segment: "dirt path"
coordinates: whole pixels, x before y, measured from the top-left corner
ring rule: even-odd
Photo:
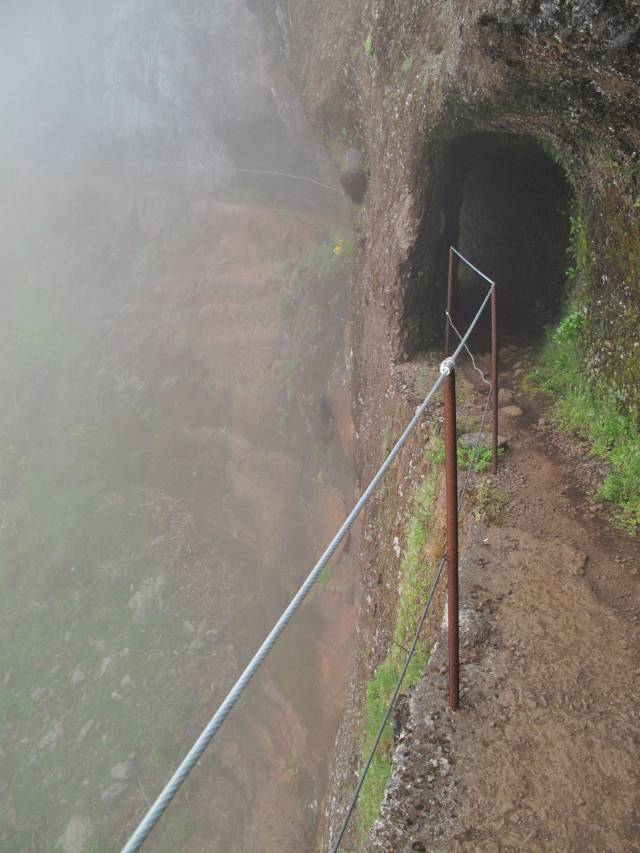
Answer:
[[[598,470],[581,452],[538,421],[537,405],[514,388],[513,372],[506,377],[525,413],[503,425],[512,440],[497,484],[508,496],[497,525],[476,524],[467,533],[461,568],[462,637],[462,709],[454,715],[446,708],[446,644],[439,642],[426,677],[411,698],[411,716],[396,753],[396,772],[369,848],[378,851],[482,850],[640,851],[640,714],[638,707],[640,672],[640,564],[638,543],[611,527],[604,511],[587,495]]]

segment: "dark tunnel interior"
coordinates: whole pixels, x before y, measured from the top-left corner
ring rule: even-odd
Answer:
[[[564,302],[572,193],[563,170],[532,138],[502,133],[483,132],[464,135],[448,142],[431,167],[431,191],[425,214],[425,225],[412,266],[422,271],[408,301],[408,312],[422,311],[421,347],[439,343],[445,306],[449,244],[453,245],[478,268],[496,281],[499,337],[502,342],[532,343],[539,339],[545,326],[557,317]],[[452,314],[454,323],[461,332],[470,324],[489,286],[462,265],[458,264]],[[482,352],[489,347],[489,313],[485,311],[472,337],[474,346]]]

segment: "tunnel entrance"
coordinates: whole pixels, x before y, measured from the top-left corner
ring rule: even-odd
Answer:
[[[556,318],[563,304],[570,229],[571,191],[564,172],[531,138],[504,133],[482,132],[469,134],[450,141],[432,166],[430,200],[427,206],[419,262],[426,278],[425,313],[429,315],[424,332],[432,344],[440,341],[439,322],[433,323],[433,318],[441,318],[444,311],[449,244],[455,246],[473,263],[497,282],[500,337],[503,342],[531,343],[540,338],[544,325]],[[467,327],[480,305],[485,289],[474,274],[459,265],[452,318],[460,331]],[[487,349],[489,314],[482,318],[474,338],[475,346]],[[424,295],[425,281],[423,277],[420,286]]]

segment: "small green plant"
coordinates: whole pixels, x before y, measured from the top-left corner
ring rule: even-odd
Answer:
[[[325,566],[321,572],[317,580],[317,587],[320,589],[324,589],[329,583],[333,575],[333,568],[330,566]]]
[[[342,269],[351,262],[353,255],[353,245],[340,231],[332,230],[326,235],[325,239],[307,249],[295,266],[294,273],[296,277],[306,281],[325,279],[334,276]]]
[[[425,450],[425,459],[435,464],[444,464],[445,458],[445,448],[444,439],[440,436],[432,436]]]
[[[476,431],[478,427],[478,419],[472,415],[464,414],[458,414],[457,419],[457,435],[460,436],[466,433],[470,433]]]
[[[491,465],[493,457],[492,450],[487,447],[474,447],[458,443],[457,459],[459,468],[464,469],[472,468],[477,473],[486,473],[489,469]],[[498,450],[498,457],[501,458],[504,454],[504,448],[500,447]]]
[[[277,300],[277,311],[284,317],[291,317],[295,312],[295,303],[289,294],[285,293],[279,296]]]
[[[571,342],[578,342],[584,323],[584,315],[579,312],[572,312],[563,318],[558,325],[553,335],[553,340],[558,343]]]
[[[475,473],[485,473],[489,470],[492,460],[492,449],[485,447],[479,447],[475,448],[458,442],[457,451],[457,464],[460,469],[468,469],[472,466]],[[445,448],[444,441],[440,436],[431,440],[425,452],[425,458],[435,464],[445,464]],[[498,448],[498,455],[501,459],[504,454],[504,448]]]
[[[411,642],[422,604],[426,598],[431,577],[431,566],[424,556],[425,547],[433,538],[432,517],[436,483],[436,476],[433,472],[418,489],[414,498],[412,515],[407,528],[406,549],[402,564],[402,580],[399,599],[396,611],[396,622],[394,632],[394,641],[400,646],[405,646]],[[430,554],[432,558],[438,555]]]
[[[577,204],[570,218],[570,239],[567,253],[569,261],[569,265],[566,271],[567,284],[571,287],[575,285],[586,276],[588,261],[588,243],[584,221]]]
[[[471,496],[473,517],[478,521],[484,521],[495,524],[499,519],[508,497],[504,491],[494,486],[488,480],[482,480],[474,489]]]
[[[279,264],[273,277],[274,283],[280,283],[283,288],[288,287],[289,293],[285,292],[278,297],[277,307],[282,316],[291,316],[295,311],[297,299],[305,288],[314,283],[332,279],[347,272],[353,257],[353,244],[343,232],[337,229],[329,229],[318,242],[309,245],[301,255],[295,260],[290,259]]]
[[[367,57],[371,57],[373,53],[373,43],[372,32],[370,31],[365,39],[363,43],[363,51]]]
[[[392,765],[393,736],[391,722],[387,721],[381,740],[370,767],[359,799],[358,814],[360,835],[364,837],[377,818],[387,782],[391,775]],[[378,667],[372,680],[367,686],[367,692],[363,720],[361,728],[361,750],[363,758],[367,756],[374,741],[393,692],[398,677],[393,664],[390,660],[386,660]]]
[[[403,73],[407,74],[411,71],[413,64],[413,59],[409,56],[405,56],[404,60],[401,66]]]

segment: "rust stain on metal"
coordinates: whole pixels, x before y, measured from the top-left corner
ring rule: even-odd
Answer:
[[[492,387],[491,391],[493,396],[492,403],[492,473],[497,475],[498,449],[498,394],[499,390],[498,379],[498,356],[497,323],[496,286],[494,282],[491,298],[491,350],[492,372]]]
[[[445,420],[445,458],[447,529],[448,623],[449,679],[449,696],[451,709],[456,710],[459,704],[459,629],[458,606],[458,511],[457,466],[456,404],[455,371],[452,368],[445,381],[444,386]]]

